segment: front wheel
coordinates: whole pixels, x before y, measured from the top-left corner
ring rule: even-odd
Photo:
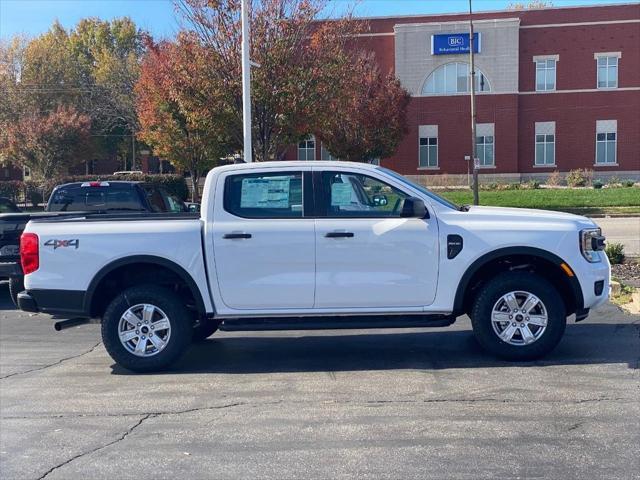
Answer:
[[[526,272],[507,272],[497,276],[486,284],[475,300],[471,313],[471,317],[474,333],[479,343],[488,351],[500,357],[510,360],[533,360],[543,356],[555,348],[564,334],[566,323],[566,314],[563,302],[559,294],[552,284],[540,276]]]
[[[183,354],[190,342],[193,331],[191,318],[183,302],[173,291],[154,285],[143,285],[129,288],[120,294],[109,304],[102,318],[102,338],[107,351],[114,361],[126,369],[138,372],[148,372],[161,370],[167,368]]]

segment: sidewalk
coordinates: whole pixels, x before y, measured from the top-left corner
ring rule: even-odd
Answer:
[[[607,243],[620,243],[624,244],[625,250],[625,255],[629,256],[640,257],[640,217],[626,217],[622,218],[608,217],[606,218],[594,218],[593,220],[601,227],[606,239]]]

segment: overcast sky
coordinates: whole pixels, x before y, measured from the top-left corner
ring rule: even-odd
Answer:
[[[170,37],[178,30],[179,25],[176,19],[172,0],[0,0],[0,37],[6,38],[18,33],[24,33],[31,36],[45,32],[57,18],[66,28],[72,27],[80,18],[92,16],[108,19],[120,16],[129,16],[142,28],[149,31],[156,37]],[[431,13],[461,12],[468,10],[468,0],[361,0],[356,9],[357,16],[383,16]],[[498,10],[506,8],[511,0],[473,0],[474,10]],[[570,6],[606,4],[612,1],[594,0],[553,0],[554,6]],[[352,0],[331,0],[327,13],[329,16],[339,14],[352,4]],[[624,0],[615,3],[625,3]],[[627,3],[637,3],[630,0]]]

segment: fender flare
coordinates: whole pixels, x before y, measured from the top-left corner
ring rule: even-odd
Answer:
[[[90,283],[85,295],[84,306],[84,311],[91,314],[91,307],[96,291],[97,287],[104,278],[110,273],[123,266],[139,263],[145,263],[160,266],[168,269],[174,273],[186,283],[190,290],[195,300],[198,312],[203,315],[207,313],[201,292],[193,278],[183,267],[172,261],[161,257],[150,255],[135,255],[121,258],[109,263],[99,270]]]
[[[467,269],[461,278],[456,291],[454,302],[453,311],[464,313],[464,297],[470,282],[473,275],[490,262],[503,257],[518,255],[523,255],[537,257],[550,262],[559,267],[563,263],[570,265],[560,257],[548,251],[533,247],[505,247],[487,253],[475,260]],[[577,311],[581,310],[584,305],[584,299],[581,286],[575,275],[571,277],[567,276],[564,277],[568,282],[573,293]]]

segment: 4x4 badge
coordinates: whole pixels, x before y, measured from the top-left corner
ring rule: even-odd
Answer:
[[[46,246],[53,246],[54,251],[55,249],[63,247],[75,247],[75,249],[79,249],[79,239],[60,240],[56,239],[50,239],[43,244]]]

